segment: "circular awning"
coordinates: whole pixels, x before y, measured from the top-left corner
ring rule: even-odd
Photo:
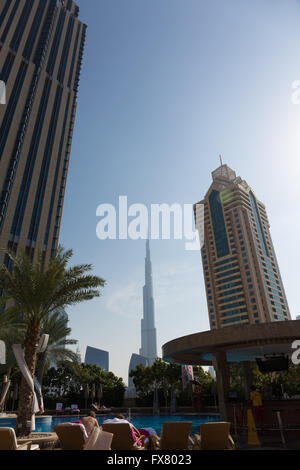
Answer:
[[[300,320],[291,320],[283,322],[274,322],[251,325],[246,325],[212,330],[193,334],[175,339],[163,345],[162,349],[163,355],[163,360],[179,364],[200,365],[212,365],[212,355],[220,351],[225,351],[228,362],[234,362],[255,361],[255,359],[267,355],[272,355],[285,354],[290,356],[295,351],[292,348],[293,341],[300,340]]]

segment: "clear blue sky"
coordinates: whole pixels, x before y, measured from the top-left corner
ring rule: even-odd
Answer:
[[[110,369],[126,381],[130,356],[140,348],[140,321],[142,314],[142,287],[144,283],[144,265],[145,245],[144,241],[101,241],[96,238],[96,207],[102,203],[117,204],[119,195],[127,195],[130,203],[194,203],[201,199],[211,183],[211,173],[219,164],[218,155],[252,186],[258,198],[265,203],[271,224],[271,231],[293,319],[300,312],[299,277],[300,253],[298,247],[300,231],[299,197],[300,107],[291,103],[291,83],[300,79],[300,1],[294,0],[79,0],[80,18],[89,25],[80,86],[78,107],[60,240],[65,247],[74,249],[74,263],[91,262],[94,266],[94,272],[108,280],[102,297],[68,310],[73,337],[79,340],[83,357],[87,345],[108,350],[110,354]],[[177,337],[209,328],[200,252],[185,252],[184,241],[151,241],[158,344],[160,355],[162,344]]]

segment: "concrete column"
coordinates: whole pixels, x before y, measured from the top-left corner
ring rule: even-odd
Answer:
[[[216,372],[216,376],[218,397],[219,407],[221,418],[224,422],[228,420],[228,412],[227,408],[229,388],[229,372],[227,362],[226,351],[220,351],[215,353],[213,359],[213,364]]]
[[[250,399],[250,388],[253,383],[253,377],[252,368],[253,364],[251,362],[247,361],[246,361],[242,363],[243,379],[244,390],[245,394],[245,399],[248,400]]]

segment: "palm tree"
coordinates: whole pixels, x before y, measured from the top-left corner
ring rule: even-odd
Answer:
[[[49,367],[50,364],[56,363],[59,361],[66,361],[64,360],[76,361],[77,357],[76,353],[66,347],[67,346],[77,344],[77,340],[71,339],[67,339],[71,332],[71,330],[68,326],[68,318],[62,315],[61,312],[55,312],[43,321],[41,333],[49,334],[49,339],[47,347],[44,352],[39,354],[37,365],[36,377],[41,386],[42,386],[43,377],[45,369]]]
[[[32,262],[25,252],[21,251],[19,255],[9,254],[13,264],[11,271],[3,264],[0,268],[0,287],[3,291],[5,298],[13,301],[15,310],[21,317],[26,326],[26,331],[24,343],[24,356],[32,378],[35,372],[37,355],[37,347],[40,339],[41,329],[44,320],[65,307],[100,296],[99,288],[105,286],[105,281],[99,277],[88,274],[92,269],[91,265],[85,264],[67,267],[73,253],[71,249],[66,251],[60,246],[54,254],[47,266],[44,265],[42,253],[39,253],[36,261]],[[31,417],[32,393],[24,378],[22,377],[16,430],[19,437],[28,434],[26,423]]]
[[[24,334],[24,325],[18,316],[14,307],[10,307],[6,308],[7,299],[2,295],[2,297],[0,293],[0,339],[4,341],[8,345],[12,337],[14,337]]]
[[[0,297],[0,339],[5,342],[6,349],[6,353],[5,364],[0,367],[0,374],[6,376],[10,387],[11,383],[11,375],[13,368],[16,364],[15,358],[11,348],[12,344],[21,342],[24,336],[24,324],[20,320],[16,314],[15,310],[11,307],[5,308],[7,299],[3,296]],[[2,394],[0,394],[0,404],[2,401],[2,408],[5,406],[5,399],[4,394],[2,389]],[[9,393],[9,390],[7,390],[7,397]],[[3,411],[0,407],[0,411]]]

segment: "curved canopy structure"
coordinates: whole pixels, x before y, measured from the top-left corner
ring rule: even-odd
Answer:
[[[202,332],[178,338],[167,343],[162,347],[163,357],[165,361],[181,364],[200,365],[211,365],[213,355],[219,352],[226,352],[227,362],[236,362],[253,361],[257,358],[267,355],[278,354],[288,354],[289,356],[293,353],[292,344],[294,340],[300,340],[300,320],[290,320],[283,322],[274,322],[225,328]]]

